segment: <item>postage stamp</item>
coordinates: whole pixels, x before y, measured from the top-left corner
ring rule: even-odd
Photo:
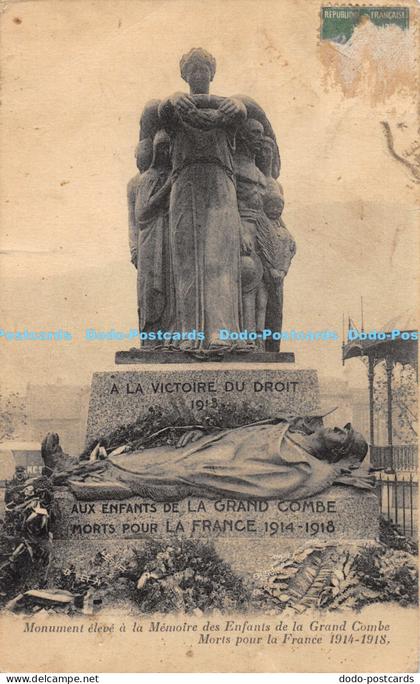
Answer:
[[[325,84],[334,88],[338,87],[346,97],[365,96],[374,104],[384,103],[402,88],[408,93],[415,94],[417,87],[416,45],[417,41],[413,6],[382,6],[333,5],[320,7],[320,57],[325,69]]]
[[[338,5],[334,6],[324,6],[321,10],[321,39],[332,41],[339,43],[346,43],[351,37],[356,27],[368,20],[374,24],[381,27],[393,25],[397,26],[404,30],[409,28],[410,11],[408,7],[362,6],[345,6]]]

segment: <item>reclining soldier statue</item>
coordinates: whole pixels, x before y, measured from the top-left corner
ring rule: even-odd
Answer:
[[[360,467],[369,447],[362,436],[348,424],[343,428],[311,427],[301,418],[278,418],[236,428],[224,429],[212,434],[206,434],[200,430],[185,430],[175,446],[157,446],[108,456],[105,460],[94,462],[81,462],[70,470],[55,473],[54,479],[57,484],[67,484],[76,497],[83,500],[124,499],[133,496],[140,496],[158,501],[178,500],[188,497],[291,500],[318,494],[333,484],[348,485],[369,490],[374,487],[374,478],[367,467]]]

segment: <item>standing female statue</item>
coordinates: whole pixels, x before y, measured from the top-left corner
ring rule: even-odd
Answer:
[[[203,49],[197,48],[182,57],[180,64],[182,78],[190,85],[190,94],[176,93],[162,102],[158,109],[160,121],[172,138],[172,183],[169,226],[171,261],[175,294],[175,329],[182,332],[196,329],[205,333],[205,341],[186,341],[181,343],[181,349],[191,349],[198,346],[211,352],[228,350],[232,342],[220,340],[219,329],[240,332],[240,220],[237,203],[232,155],[237,127],[246,117],[246,109],[242,101],[209,95],[209,85],[214,76],[216,66],[214,58]]]

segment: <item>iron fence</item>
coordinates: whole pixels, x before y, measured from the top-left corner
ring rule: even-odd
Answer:
[[[379,446],[371,445],[370,450],[370,457],[371,465],[378,468],[382,468],[395,471],[417,471],[418,461],[418,444],[407,444],[405,445]]]
[[[417,518],[418,482],[414,478],[412,474],[406,475],[401,475],[396,472],[392,475],[380,474],[378,478],[379,497],[380,509],[383,516],[397,525],[405,536],[417,537]]]

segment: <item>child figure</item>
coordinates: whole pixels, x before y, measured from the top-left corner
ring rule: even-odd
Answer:
[[[289,269],[292,259],[296,252],[296,243],[283,222],[281,216],[284,205],[284,201],[282,188],[274,179],[270,178],[267,183],[267,188],[263,198],[263,205],[266,221],[260,222],[258,239],[260,250],[264,263],[264,279],[267,291],[267,302],[265,320],[265,328],[277,332],[281,332],[283,315],[283,299],[284,279]],[[266,351],[278,352],[280,348],[280,341],[269,338],[266,342]]]

